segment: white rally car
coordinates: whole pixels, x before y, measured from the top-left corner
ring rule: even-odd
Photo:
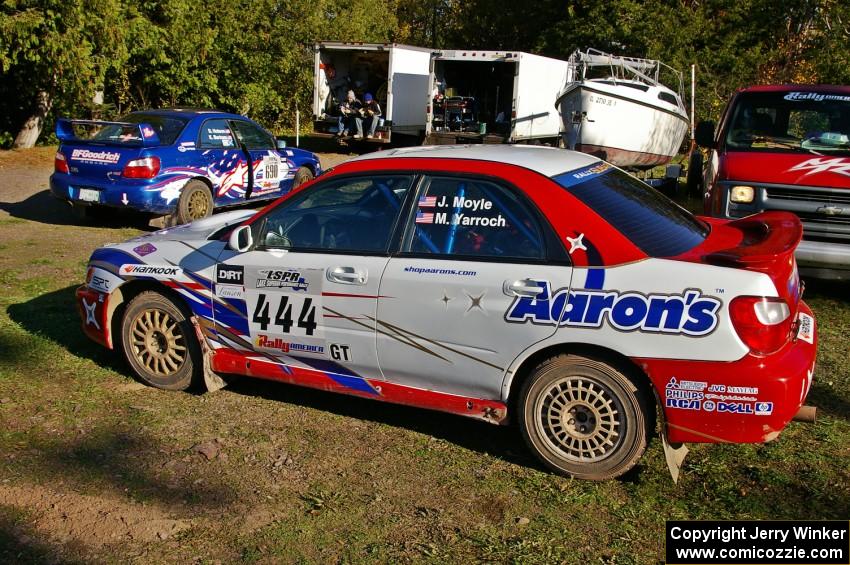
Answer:
[[[392,150],[353,159],[257,212],[232,212],[95,250],[90,260],[87,281],[76,293],[85,333],[108,348],[120,349],[141,381],[166,389],[186,389],[195,382],[214,389],[232,375],[251,376],[465,415],[496,423],[517,422],[530,448],[551,470],[579,477],[601,479],[618,476],[637,464],[660,413],[668,456],[683,442],[760,442],[772,440],[799,412],[811,385],[816,349],[815,323],[803,300],[793,254],[802,234],[799,220],[791,214],[772,212],[732,221],[694,217],[628,174],[588,155],[547,148],[515,146],[452,146]]]

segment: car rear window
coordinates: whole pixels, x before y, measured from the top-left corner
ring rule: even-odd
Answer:
[[[146,123],[152,126],[160,140],[160,145],[169,145],[173,144],[188,122],[188,118],[165,116],[156,114],[132,113],[121,118],[117,121],[134,124]],[[141,143],[139,128],[134,126],[107,125],[92,135],[91,140],[105,142],[112,144],[118,144],[137,145]]]
[[[576,197],[595,211],[648,255],[654,257],[671,257],[687,251],[703,242],[708,233],[708,227],[688,212],[643,182],[605,163],[598,163],[591,166],[558,175],[552,178]]]

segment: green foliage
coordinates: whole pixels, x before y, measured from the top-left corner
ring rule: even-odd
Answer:
[[[7,0],[0,5],[0,129],[4,141],[34,112],[39,91],[49,93],[52,115],[112,117],[134,109],[169,106],[213,107],[244,113],[279,131],[292,128],[296,108],[308,117],[312,95],[313,43],[325,39],[376,42],[396,41],[439,48],[462,48],[523,50],[565,59],[576,48],[594,47],[621,54],[657,58],[686,73],[692,63],[698,66],[697,108],[699,117],[715,117],[733,89],[750,84],[767,82],[850,83],[850,3],[843,0],[613,0],[541,0],[526,3],[507,0],[214,0],[200,5],[188,0],[143,0],[133,3],[110,0],[63,2],[56,0]],[[96,91],[104,90],[107,106],[95,107],[90,100]]]

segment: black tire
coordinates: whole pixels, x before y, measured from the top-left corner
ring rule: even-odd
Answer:
[[[702,191],[703,177],[703,154],[696,148],[690,155],[687,172],[686,183],[687,191],[689,195],[697,195]]]
[[[208,186],[204,182],[194,179],[187,182],[183,188],[180,195],[175,213],[176,223],[183,224],[207,217],[212,214],[214,207],[214,203],[212,195]]]
[[[546,466],[557,473],[587,480],[605,480],[621,476],[637,463],[645,451],[649,434],[648,423],[651,407],[646,392],[638,387],[621,372],[606,363],[575,355],[560,355],[544,361],[535,368],[522,387],[518,401],[520,430],[528,446]]]
[[[202,361],[200,347],[195,336],[194,328],[183,310],[169,298],[155,291],[144,291],[131,300],[124,313],[121,323],[121,340],[126,360],[140,380],[153,387],[168,390],[186,390],[195,382],[200,382],[202,375]]]
[[[310,180],[314,178],[312,171],[308,167],[302,166],[296,172],[293,182],[293,189]]]

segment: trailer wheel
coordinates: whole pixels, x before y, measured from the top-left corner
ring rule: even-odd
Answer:
[[[701,192],[703,181],[702,175],[703,173],[703,154],[698,150],[694,150],[691,154],[689,160],[686,180],[687,194],[696,196]]]

